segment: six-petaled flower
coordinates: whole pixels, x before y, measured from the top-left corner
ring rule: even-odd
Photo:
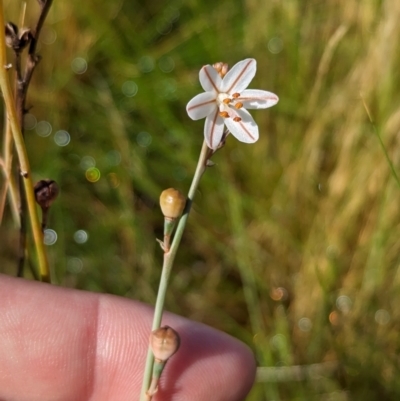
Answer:
[[[246,89],[256,73],[256,59],[246,59],[239,62],[228,71],[225,64],[219,63],[213,66],[207,65],[200,70],[199,77],[201,85],[205,92],[194,97],[187,105],[187,114],[194,120],[205,118],[204,136],[208,147],[214,150],[218,148],[223,137],[225,124],[231,134],[237,138],[240,142],[253,143],[257,141],[259,137],[258,127],[251,115],[246,109],[258,109],[271,107],[277,103],[279,99],[275,94],[262,90]]]

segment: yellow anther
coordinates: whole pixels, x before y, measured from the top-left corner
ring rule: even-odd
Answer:
[[[233,121],[237,122],[241,122],[239,121],[243,120],[239,117],[235,117],[234,116]]]
[[[229,116],[228,112],[224,111],[223,111],[219,113],[220,116],[224,118],[228,118]]]
[[[235,105],[235,108],[238,109],[242,108],[243,107],[243,103],[239,102],[238,101]]]
[[[232,101],[231,100],[230,98],[225,98],[223,101],[223,103],[228,104]]]
[[[239,98],[240,96],[240,94],[239,93],[236,93],[232,94],[232,97],[235,98]]]

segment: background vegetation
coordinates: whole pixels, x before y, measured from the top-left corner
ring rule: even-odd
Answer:
[[[162,217],[158,207],[159,192],[170,186],[188,190],[202,142],[203,122],[191,122],[184,109],[188,100],[200,91],[198,72],[202,65],[222,60],[232,65],[245,57],[256,57],[259,69],[251,86],[277,92],[281,102],[272,109],[252,113],[260,126],[260,142],[249,147],[232,139],[213,158],[216,164],[203,178],[176,263],[167,300],[169,310],[223,330],[246,342],[254,349],[260,369],[258,381],[247,400],[391,400],[400,398],[399,330],[400,326],[400,259],[399,190],[379,142],[379,135],[397,171],[400,163],[400,2],[396,0],[312,0],[130,1],[54,1],[41,41],[42,62],[37,68],[29,94],[26,138],[35,179],[51,178],[58,182],[62,192],[50,212],[50,227],[57,235],[57,241],[47,249],[59,285],[115,294],[154,303],[162,256],[155,239],[162,236]],[[0,233],[0,272],[15,275],[18,235],[8,209]],[[6,10],[9,20],[19,23],[23,2],[8,0]],[[27,1],[27,26],[37,14],[37,2]],[[293,365],[308,365],[297,370]]]

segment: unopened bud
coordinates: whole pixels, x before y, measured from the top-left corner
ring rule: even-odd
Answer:
[[[222,78],[225,76],[228,71],[228,63],[218,62],[213,64],[213,67],[218,73],[221,77]]]
[[[221,71],[223,64],[222,62],[218,62],[213,64],[213,68],[219,73]]]
[[[153,331],[150,336],[150,344],[155,360],[161,362],[165,362],[179,349],[180,343],[180,338],[178,334],[175,330],[168,326],[165,326]]]
[[[48,209],[57,197],[59,192],[59,188],[56,182],[53,180],[46,179],[48,180],[42,180],[37,182],[34,187],[35,196],[36,202],[40,205],[42,209]]]
[[[185,207],[186,202],[186,198],[184,196],[180,191],[173,188],[170,188],[163,191],[160,196],[160,206],[163,214],[166,218],[173,219],[180,217]]]
[[[228,68],[229,68],[227,63],[223,63],[220,73],[220,75],[222,78],[227,74],[228,70]]]

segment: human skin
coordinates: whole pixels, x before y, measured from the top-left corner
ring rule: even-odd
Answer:
[[[146,355],[153,311],[151,307],[135,301],[114,296],[62,288],[52,285],[0,275],[0,401],[138,401]],[[246,346],[232,337],[206,326],[166,312],[162,324],[172,326],[181,336],[181,345],[178,352],[168,362],[164,371],[154,400],[177,401],[181,400],[200,401],[243,401],[255,378],[255,362],[252,354]]]

